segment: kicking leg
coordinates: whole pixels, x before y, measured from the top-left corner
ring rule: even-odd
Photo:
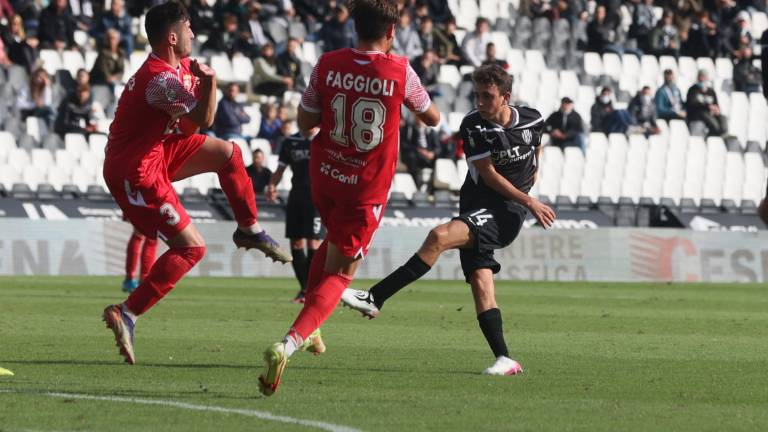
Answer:
[[[292,261],[290,255],[281,249],[278,243],[262,230],[257,221],[257,210],[255,198],[255,194],[251,180],[246,171],[240,147],[236,144],[207,136],[202,146],[173,173],[173,182],[195,175],[208,172],[213,172],[217,173],[221,187],[227,197],[238,225],[238,229],[233,236],[233,240],[238,247],[259,249],[272,259],[284,263]]]
[[[483,372],[488,375],[514,375],[523,371],[518,362],[509,358],[508,350],[503,333],[502,317],[495,300],[495,289],[492,270],[488,268],[481,268],[473,271],[468,278],[472,289],[476,310],[478,323],[483,334],[496,359],[495,363]]]
[[[360,312],[371,319],[377,316],[385,301],[406,286],[420,278],[428,272],[443,252],[450,249],[466,247],[474,245],[474,237],[467,224],[459,220],[453,220],[431,230],[420,249],[402,266],[374,286],[367,292],[359,290],[348,289],[344,292],[342,300],[345,305]]]

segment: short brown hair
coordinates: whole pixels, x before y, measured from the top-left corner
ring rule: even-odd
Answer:
[[[473,73],[472,78],[474,83],[488,85],[495,84],[499,90],[501,94],[511,93],[512,87],[512,77],[500,66],[496,64],[488,64],[478,67]]]
[[[351,13],[354,20],[355,28],[360,40],[370,41],[377,40],[385,36],[388,28],[397,23],[399,19],[399,15],[396,2],[393,0],[354,0],[351,5]]]

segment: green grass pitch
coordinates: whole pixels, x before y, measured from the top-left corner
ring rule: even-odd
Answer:
[[[323,328],[329,352],[319,358],[299,352],[289,364],[278,393],[270,398],[260,396],[257,386],[263,348],[281,338],[300,308],[288,302],[296,288],[294,280],[189,278],[138,322],[136,337],[137,366],[122,364],[110,333],[99,319],[104,306],[123,300],[117,277],[1,277],[0,282],[0,366],[15,371],[15,376],[0,376],[0,431],[161,431],[316,430],[312,426],[250,416],[230,409],[319,422],[366,431],[545,431],[701,431],[768,430],[768,294],[764,285],[556,283],[498,282],[497,296],[505,321],[505,332],[512,354],[526,370],[518,377],[487,377],[479,374],[493,360],[477,325],[469,288],[461,282],[418,282],[388,302],[380,317],[369,322],[348,309],[338,308]],[[51,393],[123,398],[118,400],[84,399]],[[135,400],[172,402],[177,405],[145,405]],[[219,407],[195,412],[187,407]]]

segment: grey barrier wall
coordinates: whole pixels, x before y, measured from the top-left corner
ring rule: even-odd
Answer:
[[[503,270],[497,277],[504,280],[615,281],[763,282],[768,280],[768,232],[707,232],[677,229],[608,228],[584,230],[545,230],[526,227],[513,245],[496,253]],[[5,218],[0,221],[0,275],[121,275],[124,267],[125,245],[132,228],[125,222],[99,220],[38,220]],[[234,224],[229,221],[197,224],[207,243],[207,256],[190,274],[200,276],[293,277],[291,266],[272,263],[256,251],[237,250],[231,240]],[[431,227],[447,219],[436,218],[413,221],[386,217],[374,239],[373,245],[358,274],[359,278],[381,278],[400,265],[414,253]],[[444,255],[426,277],[432,279],[463,279],[456,251]],[[284,227],[280,222],[263,222],[263,226],[277,238],[282,238]]]

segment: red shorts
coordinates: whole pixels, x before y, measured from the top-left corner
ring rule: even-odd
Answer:
[[[313,189],[313,202],[327,230],[326,240],[334,244],[346,257],[364,257],[367,253],[374,236],[378,228],[385,209],[385,203],[379,204],[356,204],[338,201],[332,196]]]
[[[109,161],[105,163],[104,175],[108,188],[123,212],[123,217],[127,220],[140,232],[149,238],[160,237],[164,240],[173,238],[189,225],[190,219],[171,183],[175,175],[183,166],[200,148],[206,139],[206,135],[196,134],[191,136],[174,135],[167,137],[162,144],[163,152],[162,162],[155,167],[152,172],[146,172],[146,166],[141,168],[124,166],[118,161]]]

